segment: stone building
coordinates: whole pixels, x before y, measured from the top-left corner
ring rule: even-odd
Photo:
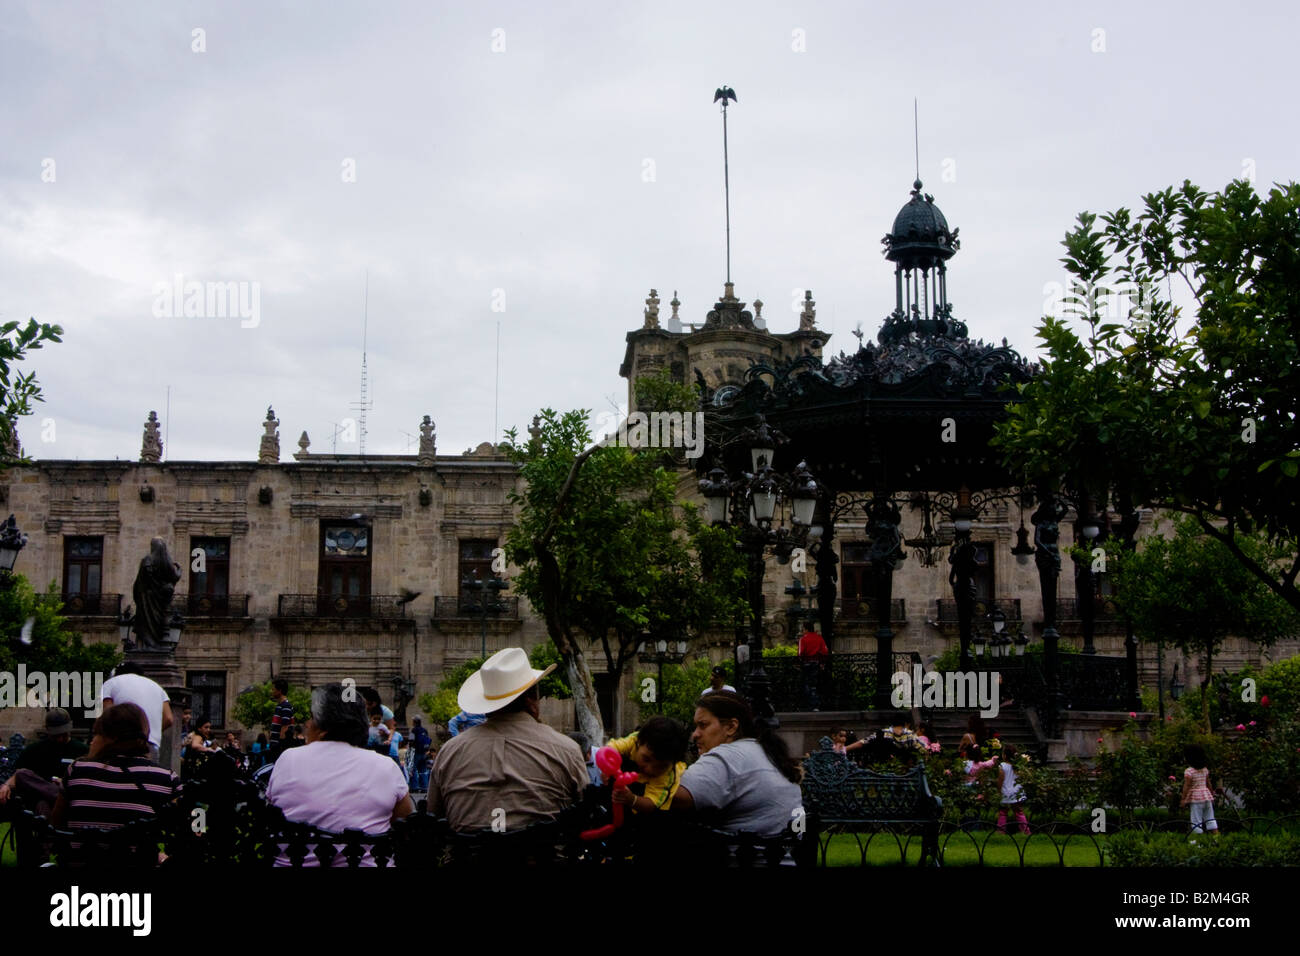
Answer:
[[[400,703],[403,690],[432,691],[445,669],[508,644],[531,646],[545,638],[544,628],[515,595],[502,595],[503,612],[483,618],[467,610],[475,598],[459,586],[465,577],[491,577],[494,555],[514,517],[506,495],[515,487],[515,468],[487,442],[465,455],[437,455],[432,421],[426,415],[418,456],[313,455],[304,433],[292,461],[280,462],[278,422],[269,409],[256,462],[162,462],[155,415],[151,413],[139,462],[45,460],[9,470],[2,478],[7,505],[30,538],[17,568],[41,590],[52,580],[61,589],[71,624],[89,640],[118,641],[119,616],[130,604],[133,581],[152,536],[163,536],[183,571],[173,605],[185,621],[176,659],[194,695],[194,712],[210,717],[217,728],[232,726],[230,704],[241,689],[281,675],[298,687],[347,678],[378,688],[386,702]]]

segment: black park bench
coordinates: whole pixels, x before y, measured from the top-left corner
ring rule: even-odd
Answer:
[[[801,785],[809,832],[816,834],[816,850],[824,867],[832,837],[842,834],[854,834],[859,852],[859,864],[865,865],[870,844],[882,831],[891,834],[900,848],[900,860],[905,859],[906,848],[916,836],[921,840],[920,864],[942,865],[938,850],[938,835],[943,801],[930,791],[923,761],[903,774],[886,774],[859,767],[844,755],[834,751],[829,737],[822,737],[818,750],[808,755],[803,762],[804,777]]]

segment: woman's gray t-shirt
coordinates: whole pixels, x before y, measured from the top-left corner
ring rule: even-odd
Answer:
[[[718,827],[733,832],[750,832],[768,836],[778,836],[791,824],[802,804],[800,786],[785,778],[770,761],[756,740],[747,738],[719,745],[706,753],[682,775],[681,786],[689,791],[698,809],[719,811],[715,821]]]

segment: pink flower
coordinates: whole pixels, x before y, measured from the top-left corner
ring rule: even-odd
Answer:
[[[951,770],[945,770],[944,772],[945,776],[951,776]]]
[[[1260,699],[1261,706],[1266,707],[1270,706],[1269,696],[1263,695]]]
[[[1175,781],[1176,779],[1175,775],[1171,775],[1167,778],[1171,781]]]
[[[1136,712],[1129,712],[1129,717],[1132,718],[1136,718]]]
[[[1249,722],[1249,726],[1256,726],[1256,721],[1253,720]]]
[[[1099,737],[1098,739],[1097,737],[1097,743],[1103,743],[1103,738]]]
[[[1245,730],[1245,726],[1244,725],[1239,723],[1236,727],[1235,729],[1239,731],[1243,731]]]

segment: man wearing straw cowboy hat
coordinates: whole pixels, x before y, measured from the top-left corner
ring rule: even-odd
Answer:
[[[446,815],[451,828],[461,831],[483,829],[512,830],[553,818],[562,810],[577,803],[589,781],[583,754],[572,740],[540,722],[539,681],[554,669],[554,664],[544,670],[533,670],[522,648],[506,648],[491,656],[461,687],[457,701],[464,712],[486,714],[485,723],[462,732],[442,747],[435,760],[429,786],[429,812]]]

